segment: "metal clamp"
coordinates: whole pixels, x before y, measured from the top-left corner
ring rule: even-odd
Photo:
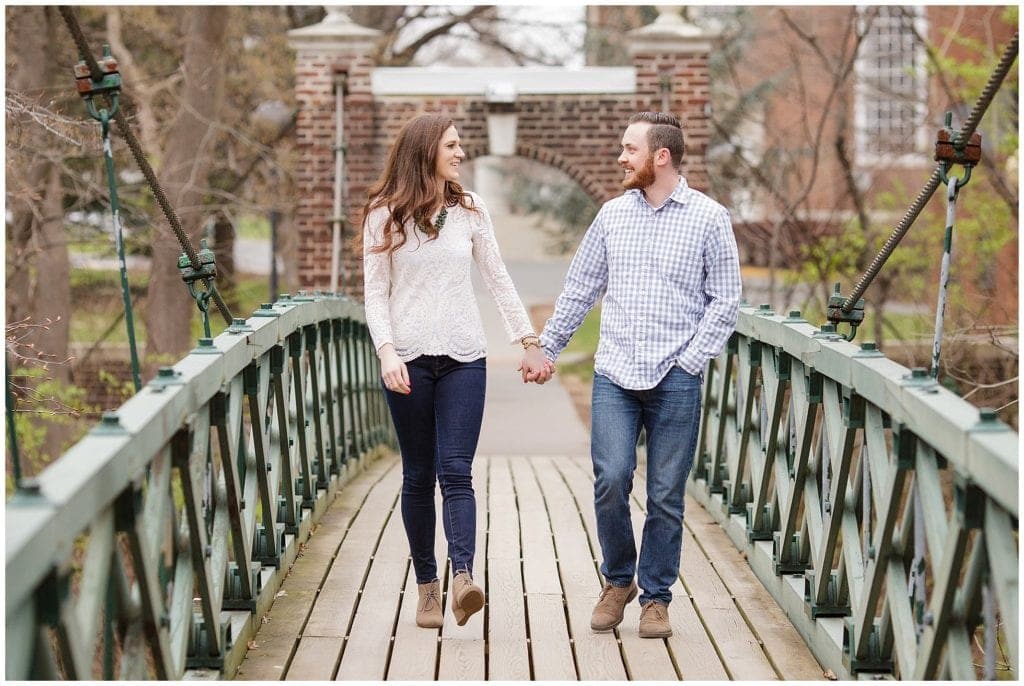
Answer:
[[[940,163],[940,177],[943,183],[948,186],[950,181],[949,170],[955,163],[964,167],[964,178],[957,180],[957,187],[961,188],[967,184],[970,178],[973,167],[981,161],[981,133],[973,132],[965,142],[958,132],[952,130],[952,112],[946,111],[944,128],[938,131],[935,147],[934,159]]]
[[[838,323],[848,323],[851,328],[849,335],[840,334],[846,341],[852,341],[855,337],[858,326],[863,322],[865,311],[865,299],[859,299],[852,309],[848,312],[842,309],[846,299],[841,293],[838,281],[834,286],[834,290],[828,301],[827,308],[827,320],[835,325],[838,334]]]
[[[104,45],[102,58],[98,61],[102,74],[101,79],[97,81],[93,79],[88,63],[84,59],[74,66],[74,73],[76,81],[76,88],[80,96],[85,100],[87,109],[91,117],[102,122],[101,114],[96,109],[93,98],[98,95],[107,95],[111,102],[111,111],[106,115],[111,119],[117,111],[119,106],[119,96],[122,84],[117,61],[111,54],[109,45]]]

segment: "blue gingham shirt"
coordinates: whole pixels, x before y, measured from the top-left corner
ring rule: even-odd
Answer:
[[[639,189],[633,189],[603,205],[585,235],[569,267],[562,292],[540,338],[546,356],[554,361],[604,291],[595,370],[622,388],[639,391],[655,387],[675,365],[692,374],[700,376],[708,360],[718,356],[735,327],[741,289],[738,253],[728,210],[699,191],[689,188],[682,176],[673,192],[660,208],[653,208]]]

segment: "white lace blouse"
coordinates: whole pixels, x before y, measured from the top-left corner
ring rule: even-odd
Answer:
[[[471,280],[471,264],[475,261],[502,317],[506,333],[512,343],[534,333],[525,309],[502,260],[489,215],[480,197],[469,193],[479,214],[458,206],[448,208],[447,218],[435,241],[410,224],[406,226],[408,241],[391,254],[370,252],[371,247],[382,244],[387,208],[378,208],[370,212],[364,224],[364,288],[366,319],[376,350],[391,342],[402,361],[408,361],[421,355],[446,355],[463,363],[486,356],[486,340]]]

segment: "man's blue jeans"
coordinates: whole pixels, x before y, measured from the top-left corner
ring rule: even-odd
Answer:
[[[591,449],[595,479],[594,492],[598,535],[603,557],[601,572],[610,584],[621,587],[628,586],[637,572],[641,604],[655,600],[667,605],[672,599],[670,587],[678,577],[681,548],[685,484],[692,466],[699,428],[701,378],[674,366],[667,376],[653,389],[638,391],[623,389],[601,374],[595,374],[592,397],[592,416]],[[647,435],[647,514],[643,530],[638,567],[629,503],[637,461],[636,448],[642,426]]]
[[[412,393],[405,395],[384,389],[399,442],[403,467],[401,509],[417,581],[420,585],[438,578],[435,554],[435,490],[438,480],[441,486],[443,523],[454,571],[472,571],[475,552],[476,507],[471,470],[481,428],[486,382],[486,358],[463,363],[446,356],[424,356],[406,362]]]

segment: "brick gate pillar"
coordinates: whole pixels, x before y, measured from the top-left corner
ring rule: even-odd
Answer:
[[[348,198],[347,217],[341,251],[342,290],[350,295],[361,291],[361,286],[354,283],[359,264],[351,249],[352,228],[363,196],[375,170],[372,158],[373,142],[373,100],[370,77],[374,64],[371,55],[381,32],[354,24],[343,10],[331,6],[322,22],[288,32],[289,44],[296,52],[296,75],[295,90],[298,107],[296,135],[299,156],[296,172],[296,203],[295,216],[297,271],[301,287],[308,289],[329,289],[331,267],[332,225],[334,217],[336,121],[336,87],[342,87],[345,170],[343,176]]]
[[[683,172],[690,186],[707,191],[708,179],[705,155],[711,137],[709,57],[716,37],[687,22],[680,15],[678,6],[659,7],[659,16],[652,24],[630,31],[627,35],[627,45],[636,73],[636,97],[638,110],[668,111],[678,116],[683,126],[686,149],[683,165]]]

